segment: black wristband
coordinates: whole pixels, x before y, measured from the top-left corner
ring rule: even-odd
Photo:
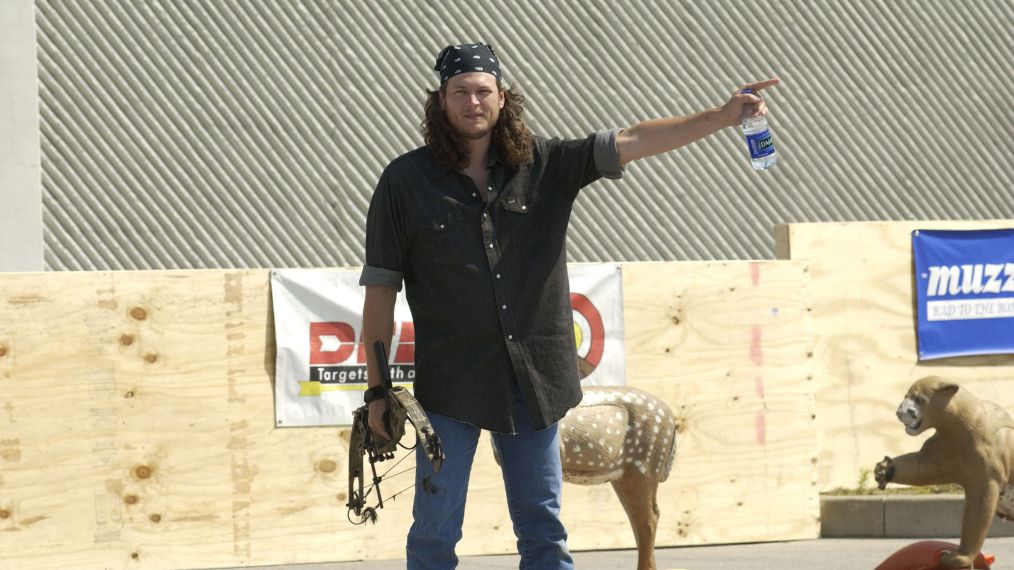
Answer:
[[[364,402],[367,403],[386,397],[387,390],[382,384],[367,389],[364,393]]]

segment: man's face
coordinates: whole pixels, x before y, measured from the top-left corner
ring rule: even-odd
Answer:
[[[490,134],[498,119],[499,114],[505,103],[504,93],[498,89],[496,79],[493,75],[482,72],[469,72],[455,76],[448,80],[440,98],[440,105],[445,112],[450,123],[459,134],[470,139],[480,139]]]

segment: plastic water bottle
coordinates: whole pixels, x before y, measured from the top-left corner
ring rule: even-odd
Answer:
[[[744,116],[741,122],[741,127],[747,143],[753,168],[757,170],[764,170],[777,163],[777,157],[766,117],[761,115],[756,116]],[[744,89],[742,93],[751,93],[752,89]]]

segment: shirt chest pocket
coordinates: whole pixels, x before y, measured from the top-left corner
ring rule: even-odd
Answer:
[[[504,210],[517,214],[527,214],[529,210],[529,206],[522,201],[511,198],[509,199],[505,199],[502,203]]]
[[[466,226],[464,213],[458,207],[446,206],[435,211],[428,213],[421,221],[413,249],[423,262],[454,263],[460,263],[464,261],[469,239]]]
[[[455,226],[461,223],[464,217],[460,209],[453,207],[445,207],[429,216],[424,220],[423,229],[427,231],[434,232],[438,234],[450,234],[455,230]]]
[[[509,235],[528,235],[532,232],[537,232],[536,211],[531,200],[523,196],[515,196],[507,195],[500,199],[500,206],[501,210],[500,217],[502,230]]]
[[[538,192],[531,185],[538,182],[539,178],[531,176],[531,173],[519,173],[512,178],[504,189],[503,193],[498,199],[501,210],[513,217],[526,217],[535,210],[538,203]]]

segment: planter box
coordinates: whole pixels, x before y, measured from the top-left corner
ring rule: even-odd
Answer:
[[[964,499],[963,495],[929,495],[925,496],[887,495],[871,496],[821,496],[821,536],[825,538],[935,538],[960,536],[960,529]],[[1014,523],[994,518],[988,537],[1014,537]]]

